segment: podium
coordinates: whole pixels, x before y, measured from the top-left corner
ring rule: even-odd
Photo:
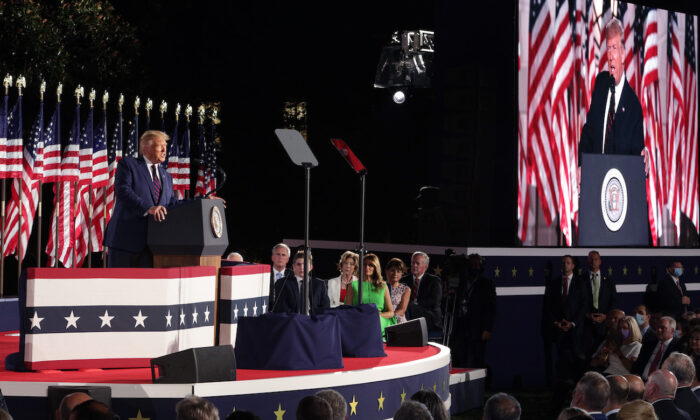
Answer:
[[[224,208],[222,200],[208,199],[194,199],[170,209],[164,221],[158,223],[149,217],[147,239],[147,243],[153,255],[154,268],[193,266],[214,266],[220,269],[221,257],[228,245],[227,227]]]
[[[605,154],[583,154],[581,165],[581,189],[579,207],[579,225],[578,246],[591,247],[596,246],[648,246],[649,242],[645,174],[642,156]]]

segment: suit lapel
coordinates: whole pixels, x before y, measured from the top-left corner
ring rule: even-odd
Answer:
[[[141,157],[136,160],[139,162],[138,167],[141,172],[142,177],[143,177],[147,184],[149,189],[152,201],[155,205],[155,192],[153,184],[153,181],[149,172],[148,165],[143,157]]]
[[[167,173],[165,169],[161,163],[158,167],[159,168],[159,172],[161,183],[161,191],[158,204],[160,205],[160,204],[164,202],[167,204],[167,201],[164,200],[165,192],[166,191],[170,191],[170,187],[166,184],[169,182],[167,177]],[[155,195],[155,190],[154,193]]]

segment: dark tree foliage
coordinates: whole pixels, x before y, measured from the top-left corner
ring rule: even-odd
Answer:
[[[9,73],[16,77],[20,74],[25,76],[30,86],[36,86],[42,78],[54,87],[59,80],[69,87],[79,84],[91,86],[104,86],[137,87],[142,71],[137,64],[140,58],[141,44],[137,38],[135,28],[119,16],[108,2],[81,0],[38,1],[30,0],[20,1],[0,1],[0,74]]]

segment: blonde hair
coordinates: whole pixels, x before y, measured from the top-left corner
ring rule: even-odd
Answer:
[[[622,420],[659,420],[655,412],[653,406],[649,403],[642,400],[636,400],[625,404],[624,404],[618,413],[617,419]]]
[[[345,251],[341,256],[339,261],[337,265],[338,270],[342,272],[342,266],[344,262],[348,259],[352,259],[354,262],[355,267],[353,272],[352,274],[356,276],[358,272],[359,258],[358,254],[355,253],[351,251]]]
[[[143,148],[150,144],[154,139],[159,138],[163,138],[166,142],[171,138],[165,132],[157,130],[146,130],[142,135],[139,140],[139,152],[143,154]]]
[[[371,264],[374,268],[374,272],[370,279],[375,288],[376,292],[380,290],[384,287],[385,283],[382,277],[380,264],[379,259],[375,254],[370,253],[364,256],[363,262]]]

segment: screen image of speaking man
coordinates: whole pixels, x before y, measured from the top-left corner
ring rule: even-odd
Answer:
[[[648,161],[646,152],[644,148],[643,125],[643,115],[640,102],[634,91],[626,79],[624,62],[625,54],[625,43],[622,23],[617,19],[613,18],[606,24],[605,33],[607,49],[608,71],[601,71],[596,78],[590,105],[582,131],[579,148],[579,163],[582,153],[644,155],[645,167]]]
[[[157,221],[164,221],[167,215],[167,208],[179,202],[173,192],[173,184],[171,176],[162,165],[166,157],[166,142],[170,137],[162,131],[150,130],[143,133],[139,141],[139,150],[142,156],[137,158],[124,157],[119,161],[115,176],[115,190],[116,200],[113,214],[106,231],[104,245],[108,247],[108,267],[142,267],[147,268],[153,266],[153,257],[146,244],[148,216]]]

